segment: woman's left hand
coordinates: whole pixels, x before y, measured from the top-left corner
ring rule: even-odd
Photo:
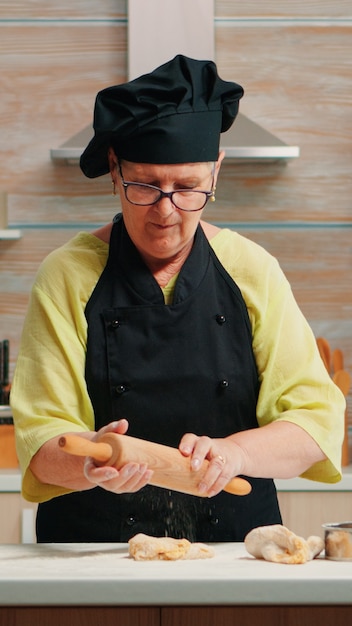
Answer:
[[[191,456],[191,470],[198,471],[201,467],[204,460],[209,460],[209,465],[198,486],[200,494],[205,494],[209,497],[213,497],[222,491],[232,478],[243,473],[245,454],[241,447],[229,438],[210,438],[206,436],[198,436],[192,433],[188,433],[183,436],[179,445],[180,452],[185,456]]]

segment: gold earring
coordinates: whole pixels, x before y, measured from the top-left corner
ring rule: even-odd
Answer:
[[[213,202],[215,202],[216,198],[215,196],[216,186],[214,186],[212,190],[212,196],[210,197],[210,201]]]
[[[112,195],[116,196],[116,192],[115,181],[113,180],[111,181],[113,186]]]

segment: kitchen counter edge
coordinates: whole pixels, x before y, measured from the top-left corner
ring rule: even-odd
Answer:
[[[331,484],[317,482],[299,478],[287,479],[276,479],[275,482],[278,492],[308,492],[306,491],[321,492],[352,492],[352,465],[343,468],[343,475],[342,479],[339,483]],[[20,470],[15,468],[11,469],[0,468],[0,493],[21,493],[21,475]]]

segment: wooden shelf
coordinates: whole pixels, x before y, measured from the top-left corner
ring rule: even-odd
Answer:
[[[16,240],[21,238],[21,231],[17,229],[0,229],[0,240]]]

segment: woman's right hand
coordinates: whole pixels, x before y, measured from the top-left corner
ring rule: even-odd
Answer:
[[[153,473],[153,471],[148,468],[146,464],[140,464],[132,462],[126,464],[118,470],[116,467],[106,465],[102,466],[95,465],[94,460],[90,457],[86,457],[84,464],[84,474],[87,480],[95,485],[107,490],[118,494],[125,493],[132,493],[138,491],[149,483]],[[94,438],[96,440],[106,433],[113,432],[120,434],[125,434],[128,429],[128,422],[125,418],[118,421],[110,423],[99,430]]]

